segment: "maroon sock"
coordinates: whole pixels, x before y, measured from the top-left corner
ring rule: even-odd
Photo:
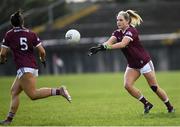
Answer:
[[[58,88],[52,88],[51,91],[51,95],[53,96],[60,95],[60,89]]]
[[[60,89],[56,89],[56,95],[60,95]]]
[[[10,117],[7,117],[6,121],[7,120],[8,121],[12,121],[14,119]]]
[[[8,121],[12,121],[15,115],[15,113],[9,112],[6,120]]]

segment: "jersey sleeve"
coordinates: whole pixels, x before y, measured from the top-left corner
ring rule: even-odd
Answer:
[[[124,35],[124,37],[128,37],[132,42],[135,38],[136,36],[136,34],[132,29],[128,29]]]
[[[42,44],[40,43],[42,42],[38,36],[36,35],[38,34],[33,33],[33,39],[34,37],[33,42],[33,46],[35,47],[37,47]]]
[[[10,47],[8,39],[8,35],[6,34],[2,41],[2,43],[1,47],[7,48],[11,48]]]
[[[117,41],[118,39],[118,31],[117,30],[113,32],[112,35],[112,36],[116,37]]]

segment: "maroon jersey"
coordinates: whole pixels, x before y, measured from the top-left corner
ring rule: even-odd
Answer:
[[[137,29],[131,26],[129,27],[124,31],[120,30],[119,29],[113,32],[112,36],[115,36],[117,38],[117,42],[121,42],[123,38],[123,37],[127,36],[126,37],[130,38],[131,41],[130,42],[126,47],[121,49],[126,58],[128,62],[128,66],[132,68],[140,69],[141,68],[147,63],[149,62],[151,58],[150,59],[150,55],[146,52],[141,43],[139,39],[139,37]]]
[[[12,50],[13,54],[14,61],[16,65],[17,70],[18,69],[22,67],[28,67],[37,69],[37,64],[35,60],[35,57],[33,53],[33,48],[39,46],[41,43],[40,39],[38,38],[36,34],[25,28],[15,27],[7,32],[3,40],[2,48],[3,47],[10,48]]]

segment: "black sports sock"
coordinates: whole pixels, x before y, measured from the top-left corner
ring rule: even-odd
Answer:
[[[165,104],[166,105],[168,109],[172,109],[173,107],[169,101],[165,102]]]
[[[148,102],[145,97],[143,97],[138,101],[140,101],[146,106]]]

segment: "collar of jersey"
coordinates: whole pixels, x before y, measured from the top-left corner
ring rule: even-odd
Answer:
[[[128,28],[130,28],[130,26],[128,27],[124,30],[120,29],[121,32],[122,30],[123,35],[125,33]]]

